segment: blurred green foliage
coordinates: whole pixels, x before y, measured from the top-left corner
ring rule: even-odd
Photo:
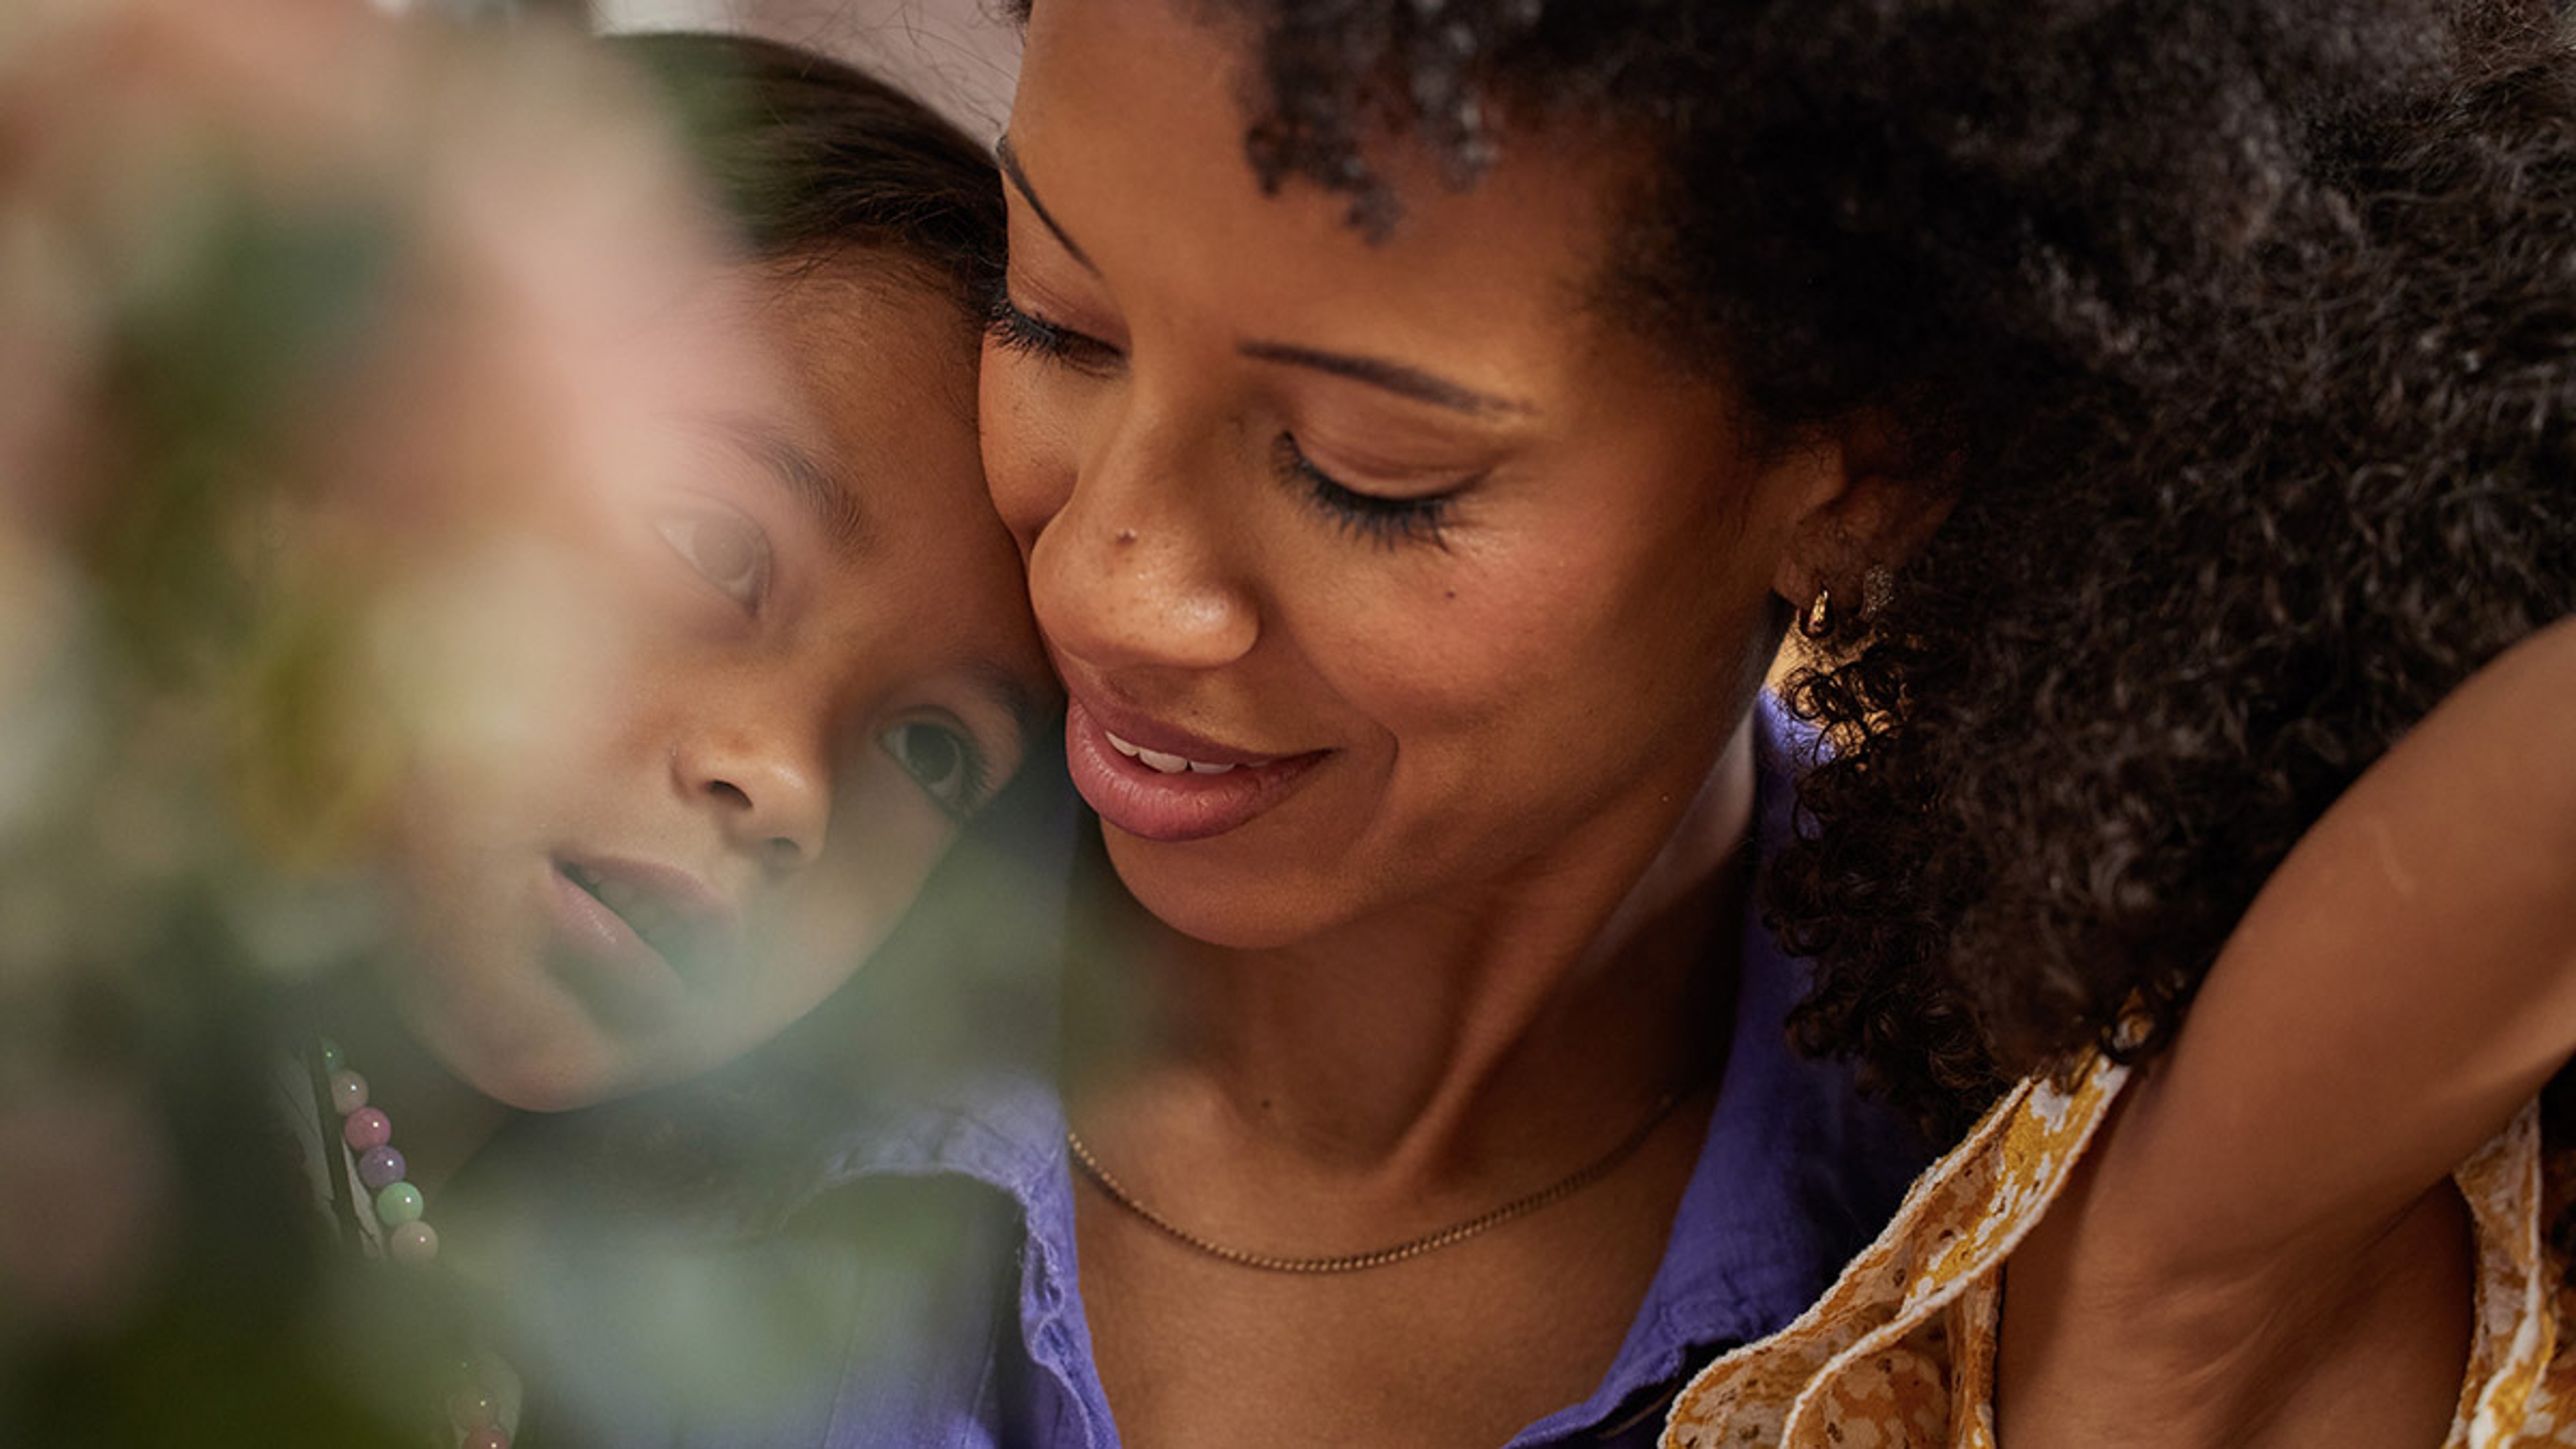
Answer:
[[[345,696],[356,685],[357,621],[306,573],[273,567],[277,516],[306,478],[302,425],[382,326],[406,238],[399,175],[292,197],[224,164],[219,138],[190,134],[184,107],[140,130],[131,157],[108,146],[95,166],[133,165],[137,205],[113,209],[0,162],[0,231],[27,245],[0,251],[0,316],[55,319],[35,358],[74,406],[68,448],[0,459],[0,1445],[349,1445],[426,1443],[443,1308],[426,1285],[350,1287],[348,1254],[327,1250],[273,1081],[299,985],[381,948],[387,924],[366,879],[317,845],[346,835],[370,778],[348,767]],[[12,264],[68,254],[78,267]]]

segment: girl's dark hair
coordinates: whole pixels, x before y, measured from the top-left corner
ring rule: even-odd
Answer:
[[[1627,210],[1605,292],[1685,365],[1721,367],[1763,421],[1793,434],[1867,408],[1895,416],[1954,510],[1880,611],[1844,620],[1789,696],[1836,747],[1800,791],[1805,834],[1769,882],[1775,923],[1820,972],[1793,1030],[1809,1050],[1857,1058],[1873,1082],[1946,1131],[2016,1077],[2102,1044],[2133,1001],[2153,1027],[2126,1055],[2159,1048],[2258,887],[2327,804],[2470,671],[2576,605],[2576,78],[2564,21],[2550,0],[2212,0],[2208,3],[1600,0],[1197,0],[1249,37],[1247,152],[1262,177],[1345,192],[1364,227],[1401,218],[1366,157],[1382,128],[1412,136],[1467,186],[1520,126],[1587,123],[1659,162]]]
[[[647,72],[671,100],[700,166],[719,189],[730,216],[754,255],[769,261],[822,262],[849,251],[895,256],[923,267],[979,319],[1004,255],[1005,213],[996,167],[988,151],[916,98],[850,66],[793,46],[745,35],[702,33],[621,35],[612,43]]]

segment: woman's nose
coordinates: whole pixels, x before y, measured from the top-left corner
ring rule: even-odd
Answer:
[[[1052,646],[1086,665],[1103,670],[1139,667],[1216,668],[1250,652],[1259,632],[1258,612],[1246,582],[1231,565],[1224,527],[1233,479],[1211,474],[1202,449],[1191,449],[1180,424],[1150,425],[1130,407],[1081,459],[1061,506],[1041,529],[1029,553],[1029,581],[1035,616]]]
[[[672,756],[675,786],[694,804],[712,812],[727,843],[754,856],[770,870],[785,872],[803,868],[821,856],[832,808],[832,780],[828,752],[801,742],[783,720],[763,721],[745,715],[702,727],[683,740]]]

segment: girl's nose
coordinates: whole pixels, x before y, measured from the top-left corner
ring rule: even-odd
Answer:
[[[713,812],[728,844],[752,854],[772,871],[794,871],[814,862],[822,853],[832,805],[832,779],[828,753],[800,740],[784,720],[766,721],[749,712],[695,731],[673,754],[674,783],[687,798]]]

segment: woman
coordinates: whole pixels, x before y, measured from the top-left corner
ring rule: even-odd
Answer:
[[[2251,301],[2266,243],[2307,218],[2319,125],[2425,91],[2452,54],[2536,18],[2508,7],[2463,28],[2414,10],[1868,7],[1140,6],[1041,0],[1007,142],[1013,256],[984,371],[987,469],[1069,697],[1068,758],[1115,872],[1106,937],[1075,954],[1074,992],[1145,1003],[1144,1032],[1070,1043],[1063,1100],[1079,1193],[1030,1127],[994,1178],[1019,1198],[1031,1243],[1001,1416],[1045,1442],[1643,1443],[1686,1366],[1730,1339],[1766,1332],[1904,1159],[1821,1084],[1766,1139],[1736,1114],[1769,1088],[1790,969],[1741,926],[1778,791],[1755,759],[1799,748],[1755,707],[1764,662],[1793,614],[1828,641],[1910,597],[1909,558],[1953,504],[1949,533],[2007,550],[2012,511],[2132,449],[2180,450],[2156,399],[2226,373],[2229,309]],[[1852,713],[1905,703],[1898,674]],[[1768,1213],[1730,1196],[1792,1185]],[[1968,847],[1915,836],[1913,862]]]
[[[1036,7],[1008,142],[1013,258],[985,363],[985,455],[996,501],[1027,555],[1033,601],[1071,699],[1066,750],[1118,879],[1071,967],[1074,998],[1142,1002],[1144,1030],[1069,1042],[1062,1121],[1083,1187],[1058,1155],[1053,1104],[1007,1121],[1012,1153],[980,1171],[1020,1199],[1031,1244],[1001,1417],[1050,1442],[1642,1443],[1685,1366],[1781,1323],[1880,1212],[1915,1158],[1839,1077],[1788,1059],[1780,1028],[1805,979],[1753,920],[1752,891],[1806,744],[1757,703],[1764,671],[1795,608],[1899,559],[1939,513],[1938,460],[1887,415],[1766,416],[1743,396],[1713,334],[1683,334],[1671,300],[1611,263],[1641,236],[1619,225],[1676,162],[1579,109],[1513,118],[1488,168],[1482,128],[1443,151],[1450,110],[1335,157],[1305,111],[1407,56],[1291,15],[1050,2]],[[1514,83],[1549,85],[1560,58],[1545,57]]]
[[[908,96],[789,48],[708,41],[637,45],[683,93],[733,213],[720,220],[670,156],[632,77],[564,37],[478,43],[286,0],[222,24],[140,2],[39,33],[54,64],[9,118],[49,143],[6,196],[43,241],[79,239],[116,264],[143,230],[168,249],[106,332],[109,367],[72,345],[34,357],[79,405],[64,467],[12,474],[9,521],[62,588],[114,626],[85,640],[99,727],[134,740],[125,762],[58,742],[68,818],[22,811],[8,822],[13,859],[51,843],[71,889],[115,898],[138,920],[132,1004],[91,1014],[148,1043],[134,1080],[170,1073],[197,1090],[128,1136],[177,1183],[125,1182],[138,1242],[189,1261],[106,1319],[118,1332],[33,1363],[21,1427],[157,1439],[156,1403],[232,1418],[188,1392],[133,1401],[113,1376],[214,1350],[195,1323],[244,1260],[272,1269],[240,1302],[250,1322],[285,1321],[239,1376],[254,1394],[319,1365],[350,1371],[252,1418],[266,1434],[507,1442],[516,1387],[488,1362],[439,1383],[460,1347],[422,1270],[462,1246],[445,1180],[510,1108],[562,1110],[704,1072],[776,1036],[844,982],[886,936],[952,842],[1017,771],[1053,698],[1008,541],[983,498],[973,422],[978,303],[998,251],[999,201],[978,150]],[[153,858],[116,873],[138,782],[147,800],[213,800]],[[278,1027],[288,1144],[242,1104],[245,1040]],[[241,291],[296,305],[313,272],[330,282],[315,335],[223,310]],[[153,165],[175,150],[233,187],[171,199]],[[315,1277],[304,1248],[397,1262],[381,1281]],[[119,119],[100,142],[48,130],[53,98]],[[124,166],[144,214],[91,205],[82,183]],[[312,1356],[289,1344],[339,1314],[361,1346]],[[165,913],[191,932],[185,966],[163,960],[149,924]],[[307,83],[308,46],[341,57],[352,89]],[[163,1224],[205,1170],[217,1208]],[[496,134],[517,140],[512,166],[481,159]],[[274,271],[227,274],[227,244]],[[298,1147],[320,1221],[296,1202]]]

